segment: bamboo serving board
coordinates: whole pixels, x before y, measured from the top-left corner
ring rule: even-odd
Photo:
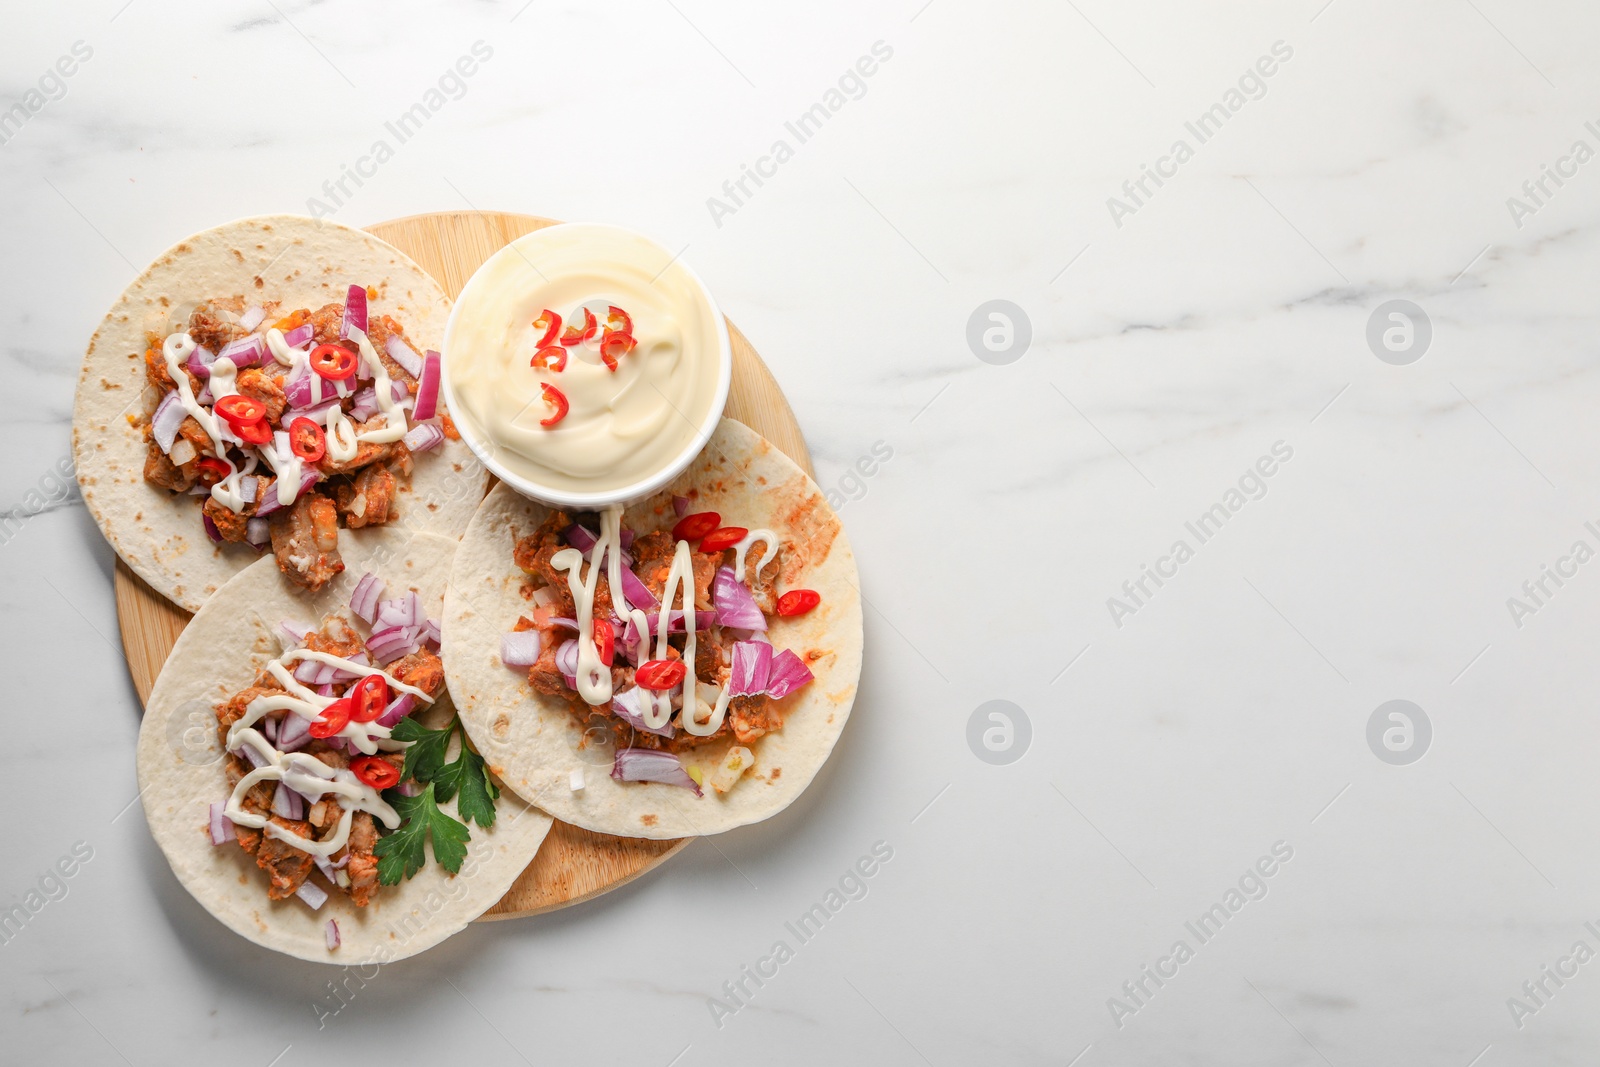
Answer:
[[[553,910],[596,897],[641,875],[684,847],[689,840],[651,841],[598,834],[556,821],[536,857],[498,904],[485,912],[484,920],[519,917]],[[367,227],[368,231],[399,248],[437,278],[453,300],[478,266],[512,239],[556,221],[527,215],[483,212],[447,212],[412,216]],[[123,645],[132,679],[141,701],[147,701],[154,682],[190,614],[155,593],[119,559],[116,564],[115,593]],[[743,335],[729,322],[735,371],[725,414],[754,428],[807,471],[814,474],[802,433],[777,383]]]

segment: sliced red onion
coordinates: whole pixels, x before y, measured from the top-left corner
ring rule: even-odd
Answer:
[[[540,640],[538,630],[531,630],[503,633],[501,637],[501,659],[503,664],[508,667],[523,669],[529,668],[537,661],[540,651]]]
[[[308,322],[283,334],[283,338],[286,345],[292,348],[297,347],[313,340],[314,336],[314,325]]]
[[[614,695],[610,705],[611,712],[637,730],[668,738],[675,734],[670,719],[660,727],[652,727],[646,724],[644,716],[646,690],[636,687]]]
[[[252,765],[253,769],[258,769],[266,765],[268,761],[257,750],[253,745],[242,745],[239,749],[233,750],[233,754],[241,756]]]
[[[307,880],[301,883],[295,894],[314,910],[319,910],[326,903],[328,896],[326,891]]]
[[[259,480],[258,476],[251,474],[241,476],[239,483],[239,490],[242,500],[247,503],[255,503],[259,486]]]
[[[692,789],[697,797],[702,796],[702,790],[688,773],[677,756],[671,753],[641,748],[627,748],[616,751],[611,777],[618,781],[655,782]]]
[[[424,355],[421,373],[418,377],[418,390],[412,416],[419,421],[430,419],[436,414],[441,372],[441,354],[429,349]]]
[[[227,358],[239,369],[258,365],[266,350],[264,339],[257,334],[235,340],[224,346],[218,354],[217,359]]]
[[[768,627],[767,622],[756,603],[749,589],[736,577],[732,568],[720,567],[715,573],[712,584],[711,595],[721,625],[732,628],[765,631]]]
[[[402,439],[407,448],[414,453],[430,451],[442,444],[446,438],[443,429],[433,423],[420,423],[411,428]]]
[[[334,396],[307,407],[287,407],[277,423],[281,429],[287,430],[297,418],[307,418],[321,425],[325,424],[325,414],[329,409],[340,405],[340,398]]]
[[[389,704],[382,715],[376,720],[377,724],[384,727],[391,728],[403,719],[410,715],[416,706],[416,698],[410,694],[402,693]]]
[[[380,629],[395,626],[415,626],[421,623],[420,600],[413,591],[404,596],[379,601],[375,620],[372,624]]]
[[[283,751],[288,751],[291,745],[297,746],[309,738],[309,732],[311,721],[298,714],[290,712],[280,725],[278,747]]]
[[[336,870],[334,866],[326,857],[313,854],[313,859],[317,868],[331,884],[337,884]]]
[[[334,950],[340,947],[341,943],[341,936],[337,922],[333,919],[329,919],[325,927],[325,935],[327,947],[330,951]]]
[[[210,835],[213,845],[221,845],[228,841],[237,839],[233,822],[225,816],[225,803],[212,803],[209,807],[209,827]]]
[[[407,654],[415,646],[415,633],[409,625],[395,625],[374,631],[366,643],[368,651],[379,664],[386,664]]]
[[[587,555],[593,548],[598,540],[597,535],[582,524],[574,523],[562,531],[563,539],[570,545]]]
[[[386,350],[388,355],[414,378],[418,378],[423,370],[423,358],[414,352],[400,335],[391,333],[386,339]]]
[[[188,370],[199,378],[204,379],[209,378],[211,365],[216,360],[217,356],[203,346],[196,345],[186,361],[185,365]]]
[[[348,289],[344,317],[341,323],[340,339],[349,338],[351,326],[365,334],[368,324],[367,292],[364,286],[350,285]]]
[[[625,552],[630,549],[635,539],[635,534],[633,530],[624,527],[619,530],[619,541],[621,549]]]
[[[300,625],[284,619],[279,625],[280,631],[289,638],[294,648],[304,644],[307,636],[312,631],[311,627]]]
[[[576,631],[579,625],[575,619],[564,617],[552,617],[547,620],[548,625],[569,628]]]
[[[357,584],[350,600],[351,611],[370,625],[373,624],[380,599],[385,591],[385,587],[377,577],[368,571],[362,577]]]
[[[555,664],[557,668],[564,676],[575,677],[577,672],[579,652],[578,643],[575,639],[569,639],[561,644],[557,649],[555,656]]]
[[[767,682],[767,694],[773,699],[782,699],[790,693],[813,680],[814,675],[793,651],[786,649],[773,656]]]
[[[280,781],[275,790],[272,803],[272,812],[286,819],[297,820],[304,818],[304,798],[297,792]]]
[[[442,627],[437,620],[430,618],[424,620],[420,640],[433,645],[436,650],[442,646]]]
[[[203,406],[209,407],[214,405],[215,401],[209,382],[207,382],[196,396],[196,402]],[[229,427],[223,423],[219,428],[219,434],[225,442],[231,442],[234,438]]]
[[[312,406],[311,379],[314,373],[307,370],[298,376],[291,374],[283,387],[287,403],[290,408],[306,408]]]
[[[630,605],[643,609],[657,608],[660,604],[656,597],[629,567],[623,566],[620,571],[621,590]]]
[[[676,517],[681,518],[687,513],[691,503],[687,497],[676,495],[672,497],[672,504]]]
[[[412,780],[407,780],[397,787],[402,796],[413,797],[420,795],[422,788],[419,784]]]
[[[740,641],[734,643],[731,650],[731,670],[728,686],[729,696],[742,696],[763,693],[767,690],[774,650],[770,644],[752,641]]]
[[[262,721],[262,727],[261,732],[269,742],[276,742],[278,734],[279,726],[277,719],[267,718]]]
[[[331,683],[319,684],[317,690],[318,695],[326,697],[333,697],[335,694]]]
[[[252,517],[247,520],[246,529],[246,542],[254,547],[263,548],[271,543],[270,529],[270,523],[265,519],[257,517]]]
[[[356,422],[362,422],[370,418],[378,412],[379,407],[374,387],[367,386],[354,393],[354,402],[348,414],[351,419]]]
[[[277,491],[277,484],[276,480],[264,493],[256,511],[256,517],[265,517],[274,513],[283,506],[278,502]],[[320,474],[316,469],[310,468],[303,471],[300,489],[301,494],[318,481]]]
[[[265,309],[258,305],[254,305],[247,309],[239,320],[240,327],[248,331],[253,331],[265,318]]]
[[[298,662],[293,672],[293,676],[296,680],[309,685],[317,684],[317,677],[321,669],[321,664],[309,659],[305,659]]]
[[[164,453],[170,454],[180,426],[188,415],[177,390],[173,389],[169,391],[154,411],[151,422],[153,438]]]
[[[209,539],[216,544],[222,544],[224,539],[210,515],[202,511],[201,515],[205,531]]]

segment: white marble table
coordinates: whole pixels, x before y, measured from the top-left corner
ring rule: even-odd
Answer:
[[[1596,785],[1600,561],[1563,561],[1576,541],[1600,550],[1600,346],[1594,335],[1600,173],[1594,8],[1569,2],[1193,4],[832,2],[785,8],[703,0],[592,5],[215,3],[103,2],[13,9],[0,40],[8,124],[0,126],[0,359],[4,381],[0,631],[9,686],[0,773],[8,800],[0,906],[53,895],[0,945],[0,1058],[10,1063],[311,1065],[384,1052],[408,1062],[614,1063],[1549,1064],[1592,1062],[1600,1032],[1600,963],[1570,957],[1576,941],[1600,951],[1600,785]],[[634,225],[685,251],[783,382],[855,542],[868,600],[868,661],[855,717],[817,786],[770,823],[693,846],[659,872],[600,901],[544,918],[483,926],[334,997],[331,970],[267,955],[215,924],[173,879],[132,803],[138,706],[118,650],[110,549],[62,481],[76,362],[100,315],[135,271],[183,233],[245,214],[318,208],[355,224],[468,205]],[[880,841],[893,857],[804,944],[787,930]],[[1007,352],[968,346],[968,320],[991,299],[1018,306]],[[794,956],[737,1003],[724,990],[783,940]],[[1368,720],[1388,700],[1413,701],[1410,726],[1369,747]],[[976,709],[998,699],[1023,710],[1007,731]],[[1419,307],[1407,320],[1369,319],[1393,299]],[[471,78],[445,77],[481,41]]]

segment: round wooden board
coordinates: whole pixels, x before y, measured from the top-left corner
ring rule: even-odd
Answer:
[[[553,910],[593,898],[638,877],[684,847],[690,839],[652,841],[597,834],[557,821],[536,857],[503,898],[482,919],[512,918]],[[456,297],[474,270],[494,252],[522,234],[556,222],[528,215],[482,212],[447,212],[413,216],[369,226],[368,231],[405,252],[439,280],[452,299]],[[154,592],[119,559],[116,566],[115,593],[123,645],[134,685],[144,703],[174,643],[191,615]],[[725,414],[756,429],[809,473],[814,474],[803,436],[777,383],[749,343],[730,321],[735,372]]]

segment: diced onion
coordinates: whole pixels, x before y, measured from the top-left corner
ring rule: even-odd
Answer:
[[[350,285],[348,289],[344,317],[341,323],[340,334],[341,339],[349,338],[352,326],[363,333],[367,332],[368,320],[367,295],[365,287],[358,285]]]
[[[410,714],[416,705],[416,698],[411,694],[402,693],[390,703],[383,714],[376,720],[378,725],[391,728]]]
[[[768,628],[767,622],[756,603],[749,589],[736,576],[731,568],[719,567],[714,576],[711,591],[712,600],[716,609],[719,623],[725,627],[764,631]]]
[[[557,648],[555,656],[555,664],[558,670],[565,676],[576,677],[579,654],[578,643],[575,639],[569,639]]]
[[[270,543],[271,537],[269,520],[257,517],[252,517],[247,520],[246,529],[246,542],[255,547],[262,548]]]
[[[209,514],[202,512],[201,515],[205,531],[209,539],[216,544],[222,544],[224,540],[214,521]]]
[[[672,503],[676,517],[681,518],[686,514],[690,506],[690,502],[687,497],[674,495],[672,498]]]
[[[257,305],[247,309],[239,320],[239,326],[248,331],[254,331],[265,318],[265,309]]]
[[[152,436],[164,453],[170,454],[179,428],[188,414],[181,401],[178,391],[174,389],[169,391],[155,410],[152,416]]]
[[[272,804],[273,813],[287,819],[296,820],[304,818],[304,802],[302,796],[280,780],[274,792]]]
[[[728,688],[730,696],[741,696],[764,693],[767,689],[773,656],[772,646],[763,642],[749,641],[734,642],[731,651],[731,666]]]
[[[629,567],[625,566],[620,569],[620,579],[621,589],[631,606],[643,609],[658,608],[659,601],[644,583]]]
[[[224,815],[225,803],[211,803],[209,810],[210,835],[213,845],[221,845],[228,841],[237,839],[233,822]]]
[[[418,382],[418,390],[412,416],[419,421],[430,419],[436,414],[441,372],[441,355],[436,351],[428,350],[423,357],[421,374],[417,376]]]
[[[446,438],[443,429],[433,423],[419,423],[411,428],[402,439],[407,448],[413,453],[430,451],[443,443]]]
[[[309,322],[283,334],[283,338],[286,345],[292,348],[297,347],[313,340],[314,336],[314,326]]]
[[[303,882],[297,890],[296,895],[300,898],[313,910],[319,910],[326,903],[328,896],[326,891],[307,880]]]
[[[538,630],[529,630],[501,634],[501,659],[505,666],[515,668],[529,668],[537,661],[540,651],[540,638]]]
[[[648,726],[644,718],[646,691],[636,687],[613,695],[610,707],[611,712],[637,730],[671,739],[674,734],[670,719],[659,727]]]
[[[258,335],[254,335],[237,339],[224,346],[218,354],[217,359],[227,358],[239,369],[257,365],[265,352],[265,339]]]
[[[423,364],[423,358],[414,352],[399,334],[390,333],[386,341],[386,350],[388,355],[414,378],[418,378],[422,372]]]
[[[773,656],[767,682],[767,694],[774,699],[782,699],[790,693],[813,680],[814,675],[792,650],[785,649]]]
[[[692,778],[676,755],[658,750],[635,748],[627,748],[616,751],[611,777],[616,780],[638,782],[656,782],[692,789],[697,797],[704,795],[701,788]]]
[[[340,947],[341,943],[341,936],[337,922],[333,919],[329,919],[326,924],[325,929],[325,936],[327,947],[330,951],[334,950]]]
[[[351,611],[370,625],[373,624],[379,602],[385,591],[385,587],[376,576],[369,572],[364,574],[356,586],[350,600]]]
[[[282,507],[278,500],[277,491],[277,481],[264,492],[256,511],[256,517],[265,517],[274,513]],[[315,468],[303,470],[300,490],[302,494],[319,479],[320,474]]]

